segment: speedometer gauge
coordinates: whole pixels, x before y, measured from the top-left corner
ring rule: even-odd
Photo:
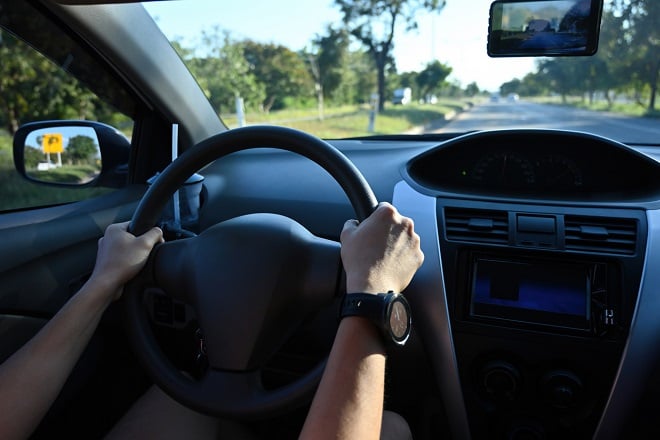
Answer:
[[[545,188],[568,189],[573,189],[580,188],[583,184],[583,179],[581,171],[574,161],[566,157],[559,155],[549,155],[538,161],[536,169],[537,182],[540,186]]]
[[[535,184],[536,178],[533,165],[526,159],[514,153],[506,152],[496,152],[486,154],[479,159],[472,171],[472,178],[480,184],[513,187],[519,186],[524,187]]]

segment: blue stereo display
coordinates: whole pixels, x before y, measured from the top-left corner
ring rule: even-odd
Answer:
[[[585,330],[590,328],[590,282],[588,265],[540,261],[527,262],[490,259],[476,259],[473,267],[472,290],[470,309],[471,316],[572,328]]]

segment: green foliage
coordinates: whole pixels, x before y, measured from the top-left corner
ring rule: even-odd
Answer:
[[[268,112],[272,109],[284,108],[284,98],[291,96],[313,96],[314,89],[313,80],[302,57],[298,54],[283,46],[274,44],[263,44],[248,40],[243,42],[241,46],[246,60],[252,71],[264,86],[266,95],[265,100],[260,104],[263,111]]]
[[[44,154],[41,149],[30,146],[26,146],[24,152],[24,163],[26,169],[37,169],[38,163],[44,161]]]
[[[99,148],[94,139],[88,136],[78,135],[71,138],[65,151],[66,159],[73,164],[93,164],[96,160],[99,153]]]
[[[658,82],[660,78],[660,2],[656,0],[610,0],[612,12],[611,21],[617,23],[618,32],[610,44],[611,48],[618,52],[619,57],[613,57],[621,72],[629,77],[637,98],[642,94],[646,92],[649,98],[647,107],[649,111],[655,110],[656,95],[658,91]]]
[[[480,93],[479,85],[475,82],[471,82],[473,83],[468,84],[465,89],[465,92],[468,97],[472,97],[475,96]]]
[[[446,78],[453,72],[451,67],[436,60],[427,64],[425,68],[418,74],[415,80],[421,92],[422,96],[439,93],[440,90]]]
[[[393,46],[395,32],[398,22],[403,21],[406,31],[417,28],[416,15],[420,10],[439,11],[445,6],[445,0],[335,0],[335,3],[340,9],[347,31],[364,46],[375,62],[377,78],[377,90],[379,97],[378,107],[382,112],[386,98],[386,69],[394,64],[391,53]]]
[[[333,99],[336,92],[342,84],[346,73],[344,68],[349,56],[349,33],[344,29],[336,29],[331,26],[327,26],[326,35],[319,35],[312,41],[313,49],[313,53],[305,54],[313,68],[310,69],[314,77],[317,78],[325,97]]]
[[[106,120],[115,113],[74,78],[24,43],[5,31],[0,30],[0,100],[0,126],[12,134],[24,123],[37,120],[58,119],[89,119]]]
[[[377,87],[376,78],[374,74],[374,65],[373,58],[363,52],[357,51],[348,53],[346,64],[343,67],[343,79],[341,84],[333,96],[337,98],[339,103],[345,103],[356,104],[369,103],[371,94],[375,92]]]
[[[218,113],[236,110],[236,96],[242,97],[246,108],[259,108],[265,98],[265,85],[257,79],[251,65],[247,61],[244,52],[242,43],[232,40],[227,32],[223,33],[215,26],[210,32],[202,31],[202,45],[200,49],[205,55],[201,57],[194,56],[194,51],[183,48],[179,44],[175,46],[211,102]]]

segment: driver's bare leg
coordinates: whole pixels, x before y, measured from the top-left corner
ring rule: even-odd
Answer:
[[[104,440],[143,440],[147,439],[170,440],[194,439],[199,440],[223,439],[242,440],[254,440],[259,438],[247,428],[240,424],[228,421],[221,421],[213,417],[204,415],[190,409],[171,398],[156,386],[152,386],[144,395],[139,398],[106,436]],[[410,429],[404,418],[395,412],[384,411],[383,416],[381,434],[381,440],[412,440],[412,435]]]
[[[175,401],[156,386],[152,386],[147,392],[136,401],[126,414],[122,417],[108,434],[106,440],[158,439],[163,440],[188,439],[214,439],[218,438],[219,427],[216,419],[196,412]]]

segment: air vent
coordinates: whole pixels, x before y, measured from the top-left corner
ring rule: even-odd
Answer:
[[[445,231],[447,240],[474,242],[497,244],[508,244],[509,239],[508,222],[508,213],[505,211],[499,211],[468,209],[453,208],[445,208]]]
[[[637,223],[635,219],[590,217],[566,215],[565,220],[565,249],[570,250],[587,251],[603,253],[620,254],[634,254],[636,249],[637,231]]]

